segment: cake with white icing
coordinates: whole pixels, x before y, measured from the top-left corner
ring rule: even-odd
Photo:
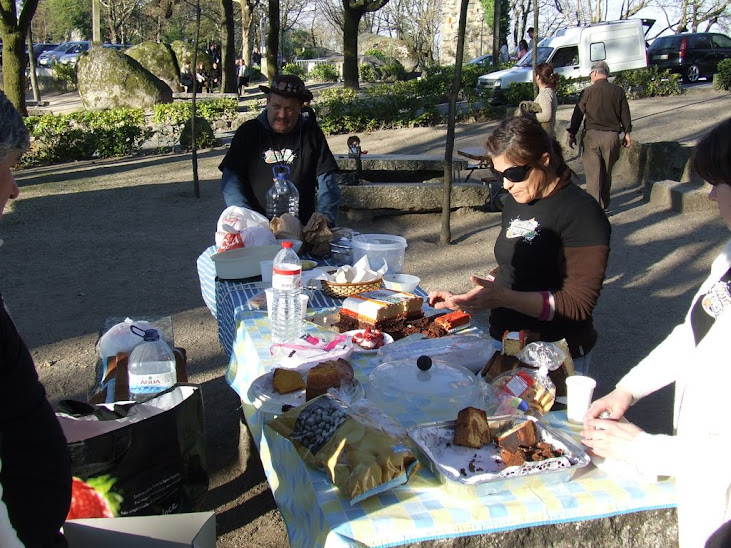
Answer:
[[[350,296],[345,299],[340,310],[341,323],[345,323],[352,328],[360,328],[373,327],[380,328],[389,322],[400,319],[413,319],[422,316],[423,298],[407,293],[386,289],[379,289]]]

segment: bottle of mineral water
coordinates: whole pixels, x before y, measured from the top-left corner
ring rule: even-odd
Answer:
[[[272,168],[274,176],[273,184],[267,192],[266,207],[266,215],[270,220],[275,217],[281,217],[284,213],[288,213],[298,218],[299,212],[299,193],[293,182],[289,178],[290,170],[289,166],[276,166]]]
[[[292,248],[292,241],[282,241],[282,248],[275,257],[273,263],[272,285],[273,293],[271,321],[272,341],[276,343],[293,342],[301,336],[303,329],[303,322],[300,296],[302,285],[301,275],[302,269],[300,259]]]
[[[143,330],[132,324],[129,329],[135,334],[143,337],[143,341],[133,348],[128,361],[128,378],[130,399],[134,401],[142,401],[175,385],[177,381],[176,363],[174,353],[165,341],[161,339],[157,329],[151,329]]]

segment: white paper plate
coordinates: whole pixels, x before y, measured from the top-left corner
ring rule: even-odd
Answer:
[[[373,353],[378,351],[378,348],[368,349],[364,348],[359,345],[353,340],[353,353]],[[384,339],[384,346],[395,341],[392,336],[384,332],[382,332]],[[356,334],[365,332],[365,329],[358,329],[345,332],[344,334],[348,335],[352,338]]]
[[[306,394],[304,389],[285,394],[280,394],[274,390],[273,383],[273,371],[265,374],[256,379],[251,385],[248,392],[249,400],[259,409],[269,414],[277,415],[281,414],[283,405],[299,406],[306,402]],[[360,382],[354,379],[352,386],[341,386],[340,390],[346,393],[351,401],[356,401],[363,398],[366,395],[364,389]],[[306,373],[302,378],[306,380]]]

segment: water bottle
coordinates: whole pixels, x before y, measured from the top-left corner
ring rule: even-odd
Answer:
[[[146,400],[150,397],[171,387],[177,382],[177,374],[175,357],[173,351],[161,338],[157,329],[150,329],[144,330],[132,324],[129,329],[137,335],[143,337],[143,341],[133,348],[128,360],[128,379],[130,399],[134,401]]]
[[[275,217],[281,217],[283,214],[288,213],[298,218],[299,210],[299,193],[293,182],[289,179],[290,171],[289,166],[275,166],[271,169],[274,175],[274,181],[267,193],[266,206],[266,215],[270,220]]]
[[[301,274],[302,270],[300,259],[292,248],[292,241],[282,241],[282,248],[274,258],[272,280],[273,295],[271,321],[272,342],[277,343],[293,342],[301,336],[303,329],[303,324],[300,295],[302,286]]]

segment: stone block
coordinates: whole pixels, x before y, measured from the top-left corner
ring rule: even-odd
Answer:
[[[708,210],[717,210],[717,205],[707,198],[712,187],[706,183],[682,182],[671,180],[665,180],[645,184],[644,197],[645,201],[680,212]]]
[[[369,183],[356,186],[341,186],[341,207],[344,211],[353,210],[394,210],[412,212],[426,212],[441,211],[444,192],[443,184],[427,183]],[[470,207],[483,207],[488,200],[489,192],[489,187],[480,183],[455,183],[452,188],[451,201],[451,208]]]

